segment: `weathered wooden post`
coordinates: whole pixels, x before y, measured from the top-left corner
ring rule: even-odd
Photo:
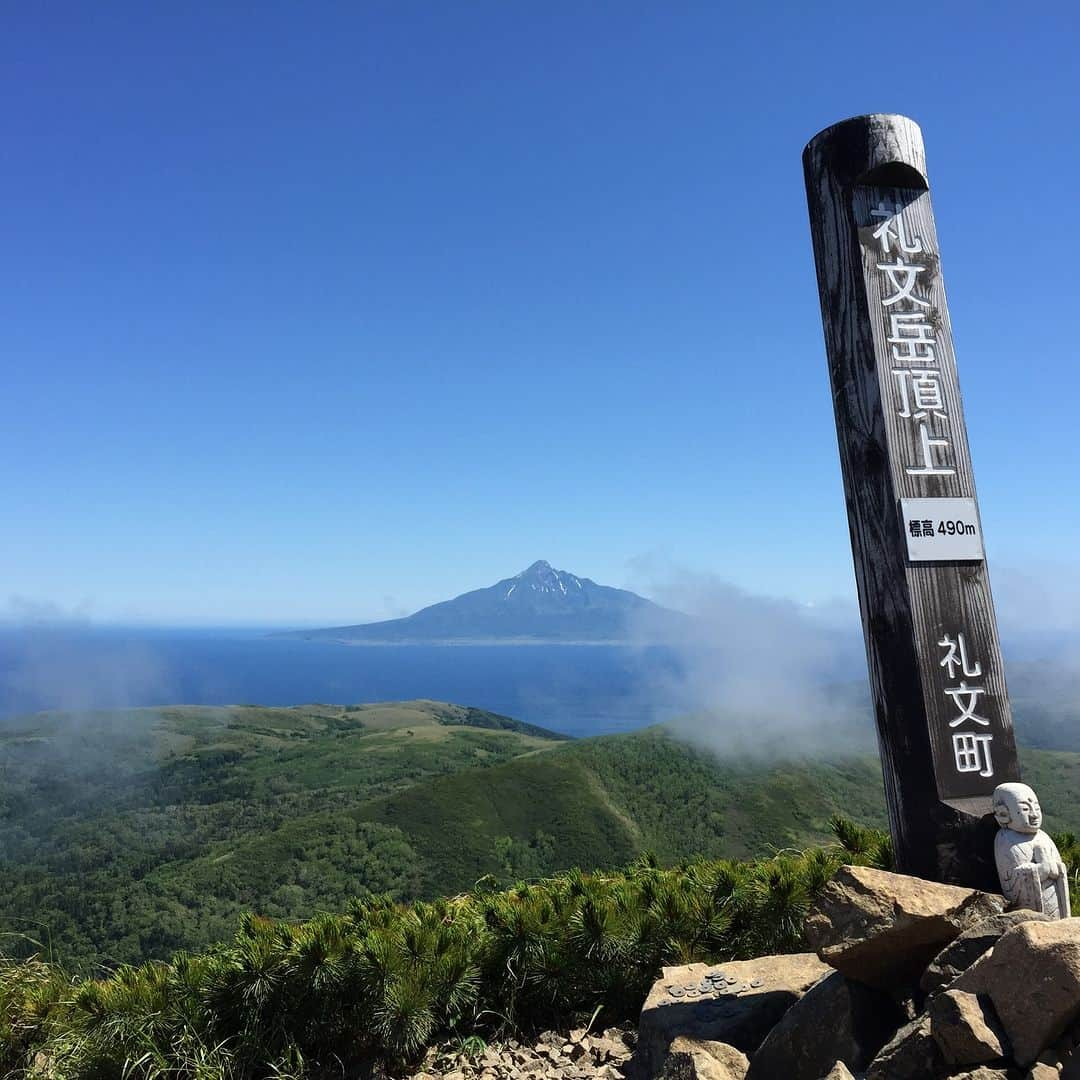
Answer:
[[[897,869],[907,874],[997,890],[990,797],[996,784],[1020,777],[983,546],[920,130],[912,120],[898,115],[869,115],[846,120],[816,135],[804,150],[803,163],[850,530]]]

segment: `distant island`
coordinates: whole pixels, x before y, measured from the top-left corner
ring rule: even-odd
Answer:
[[[515,576],[422,609],[407,617],[365,624],[286,632],[274,636],[365,644],[619,644],[668,639],[690,627],[691,617],[662,607],[630,591],[600,584],[554,567],[542,559]]]

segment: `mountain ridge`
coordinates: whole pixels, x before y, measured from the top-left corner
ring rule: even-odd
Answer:
[[[426,607],[404,618],[369,623],[280,633],[274,636],[366,644],[508,644],[549,643],[576,644],[624,644],[668,637],[690,623],[690,617],[660,606],[630,591],[600,584],[567,571],[555,569],[545,560],[538,560],[516,575]]]

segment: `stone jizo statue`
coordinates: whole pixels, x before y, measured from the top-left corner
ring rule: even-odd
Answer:
[[[1041,912],[1055,919],[1071,917],[1067,869],[1053,840],[1041,830],[1042,812],[1036,795],[1030,787],[1021,783],[1012,782],[998,785],[993,794],[993,811],[1000,828],[995,840],[995,857],[1003,893],[1012,906]]]

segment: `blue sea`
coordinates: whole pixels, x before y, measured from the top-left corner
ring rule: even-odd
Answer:
[[[426,698],[476,706],[575,736],[625,731],[665,720],[696,705],[679,696],[679,658],[664,648],[563,645],[497,646],[352,646],[271,637],[266,631],[49,628],[0,630],[0,718],[50,709],[79,710],[169,704],[262,704],[349,703]]]

